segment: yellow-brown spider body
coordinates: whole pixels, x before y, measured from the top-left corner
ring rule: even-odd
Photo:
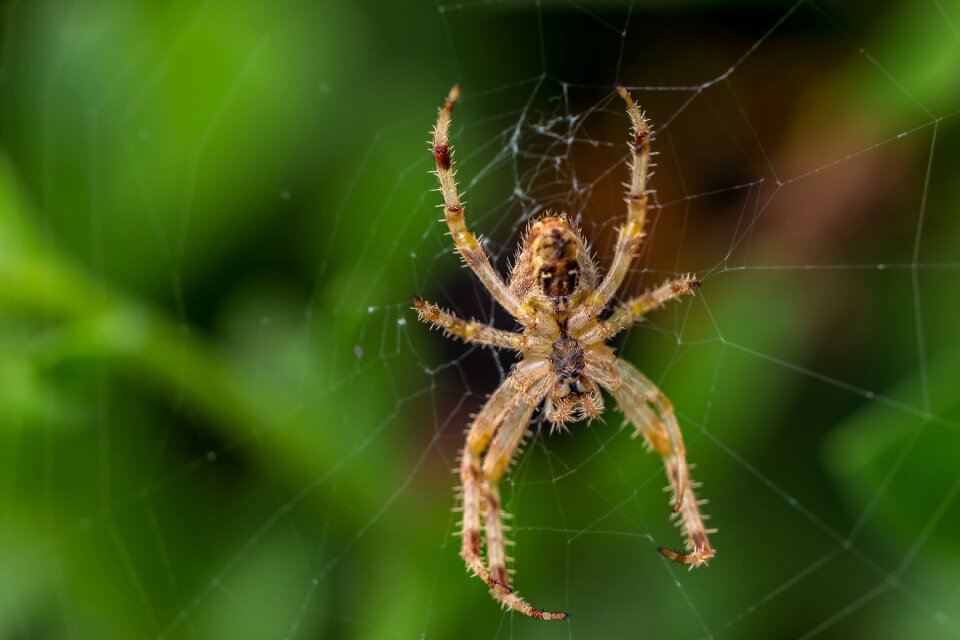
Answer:
[[[707,537],[713,530],[706,529],[689,473],[683,441],[670,401],[649,379],[629,363],[617,357],[606,341],[667,301],[695,291],[700,282],[690,275],[678,278],[619,305],[605,321],[598,317],[622,284],[643,237],[647,198],[650,127],[624,88],[618,88],[632,123],[630,180],[626,196],[627,220],[619,231],[615,254],[607,274],[600,280],[587,243],[565,217],[549,215],[531,223],[522,241],[508,284],[495,271],[477,238],[467,229],[456,183],[448,138],[451,113],[460,91],[455,85],[440,111],[431,143],[448,226],[459,253],[494,299],[523,326],[523,333],[506,332],[483,323],[462,320],[418,298],[413,301],[420,318],[465,341],[518,351],[523,356],[503,383],[491,395],[470,426],[460,463],[463,517],[461,554],[468,568],[487,583],[493,596],[506,607],[539,619],[563,620],[568,614],[535,609],[510,588],[498,485],[523,441],[535,410],[542,402],[545,416],[557,430],[573,421],[596,418],[604,411],[600,387],[606,389],[650,448],[662,456],[672,492],[673,511],[685,536],[686,554],[657,548],[666,558],[694,567],[704,564],[716,554]],[[486,563],[481,556],[481,544],[486,543]]]
[[[564,217],[548,216],[538,220],[531,225],[521,246],[510,280],[510,287],[519,299],[538,299],[542,306],[560,313],[568,311],[596,286],[596,268],[591,259],[589,249],[580,235]]]
[[[597,269],[590,256],[590,250],[582,236],[563,215],[539,218],[531,224],[522,243],[510,281],[510,288],[518,297],[534,307],[544,310],[557,327],[550,327],[550,335],[556,334],[547,357],[553,372],[549,376],[552,383],[547,396],[546,413],[554,428],[560,428],[568,422],[581,418],[592,419],[599,416],[603,409],[599,387],[588,377],[583,375],[587,365],[587,353],[578,339],[567,332],[567,313],[581,303],[583,299],[595,289]]]

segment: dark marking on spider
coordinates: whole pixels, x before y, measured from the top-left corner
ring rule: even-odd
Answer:
[[[541,289],[544,295],[566,304],[566,299],[575,292],[579,279],[579,272],[577,239],[573,237],[569,229],[557,227],[552,229],[536,240],[536,252],[537,260],[540,264],[539,273]]]
[[[447,144],[442,144],[433,146],[433,153],[438,167],[444,170],[449,170],[451,165],[451,159],[449,147]]]
[[[561,379],[568,380],[578,377],[583,370],[585,365],[584,351],[578,340],[563,332],[553,344],[550,359],[556,374]]]
[[[497,583],[501,587],[505,589],[510,590],[507,574],[505,568],[501,567],[495,567],[492,571],[493,575],[492,577],[493,581]]]
[[[638,154],[643,151],[649,140],[649,130],[645,130],[638,132],[635,138],[635,150]]]
[[[479,532],[475,531],[470,531],[468,535],[469,535],[469,546],[474,555],[478,555],[480,551],[480,543]]]

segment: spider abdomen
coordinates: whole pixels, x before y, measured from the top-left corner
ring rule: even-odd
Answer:
[[[555,312],[566,312],[578,303],[585,291],[594,289],[596,282],[596,268],[590,257],[588,248],[584,240],[564,215],[558,216],[548,215],[531,224],[524,239],[511,279],[511,287],[521,299],[539,298]]]

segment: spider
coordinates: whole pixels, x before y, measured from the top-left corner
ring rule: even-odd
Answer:
[[[632,124],[626,222],[619,230],[615,253],[608,273],[601,279],[586,240],[565,215],[547,215],[532,222],[521,241],[508,284],[497,274],[478,239],[467,228],[455,178],[454,165],[448,138],[452,111],[460,93],[459,85],[454,85],[440,109],[430,143],[445,207],[445,218],[457,250],[493,298],[523,326],[522,334],[459,318],[417,297],[413,302],[420,319],[470,343],[515,350],[523,357],[472,420],[460,461],[462,520],[461,555],[468,569],[487,584],[493,597],[505,607],[542,620],[564,620],[569,614],[536,609],[510,588],[499,485],[524,439],[536,407],[544,403],[544,417],[552,423],[551,432],[577,420],[598,418],[604,409],[600,388],[606,388],[647,446],[662,456],[672,492],[673,515],[684,533],[686,552],[657,548],[668,559],[693,567],[703,565],[715,555],[704,522],[689,474],[681,433],[670,400],[643,374],[604,343],[665,302],[696,291],[701,282],[689,275],[670,281],[620,305],[604,321],[599,317],[623,282],[644,235],[651,132],[646,119],[623,86],[617,88]],[[481,537],[485,540],[486,564],[481,556]]]

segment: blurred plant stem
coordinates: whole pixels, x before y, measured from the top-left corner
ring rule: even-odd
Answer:
[[[102,360],[126,373],[126,378],[147,383],[152,389],[172,396],[180,395],[230,442],[256,440],[256,457],[266,464],[280,459],[293,464],[294,472],[308,478],[322,477],[345,465],[332,441],[338,431],[314,423],[297,414],[283,431],[284,437],[263,437],[280,418],[275,407],[299,406],[298,398],[283,396],[282,388],[266,386],[252,380],[226,362],[217,350],[168,318],[85,273],[49,247],[30,223],[30,208],[5,157],[0,162],[0,309],[6,315],[54,328],[38,352],[30,353],[33,361],[49,367],[70,359]],[[365,477],[361,472],[338,472],[339,487],[360,502],[351,514],[367,514],[383,504],[381,494],[359,489]],[[351,525],[338,518],[338,525]]]

